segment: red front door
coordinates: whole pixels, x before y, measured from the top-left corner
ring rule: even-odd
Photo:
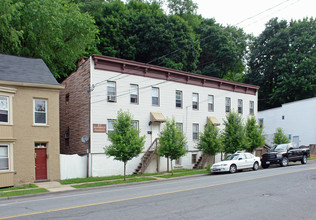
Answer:
[[[46,180],[47,178],[47,149],[45,148],[35,148],[36,157],[35,158],[35,170],[36,180]]]

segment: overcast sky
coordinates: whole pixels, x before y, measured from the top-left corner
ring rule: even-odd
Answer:
[[[306,17],[312,17],[316,18],[316,0],[192,0],[199,5],[198,14],[201,14],[205,18],[215,18],[216,22],[225,25],[236,25],[243,28],[246,33],[252,33],[257,37],[264,29],[266,24],[271,18],[276,17],[290,21],[292,19],[297,20]]]

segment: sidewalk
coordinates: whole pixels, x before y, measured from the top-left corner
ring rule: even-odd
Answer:
[[[52,181],[50,182],[45,182],[35,183],[35,185],[36,185],[40,188],[44,188],[48,190],[50,192],[58,192],[62,191],[75,190],[75,188],[74,188],[69,185],[63,185],[56,181]]]

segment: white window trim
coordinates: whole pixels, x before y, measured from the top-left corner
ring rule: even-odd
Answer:
[[[16,94],[16,89],[3,87],[0,87],[0,96],[4,96],[8,97],[8,115],[8,122],[0,122],[0,125],[13,125],[13,99],[15,92]]]
[[[139,86],[136,84],[130,84],[130,104],[134,104],[138,105],[139,103]],[[132,102],[131,99],[132,101],[132,95],[136,95],[137,96],[136,100],[137,100],[136,102]],[[136,89],[136,94],[132,93],[135,91],[134,88],[135,87]]]
[[[8,170],[0,170],[0,173],[9,172],[11,172],[13,169],[13,153],[10,152],[13,152],[13,144],[11,143],[1,143],[0,141],[0,145],[3,146],[7,146],[8,148]]]
[[[194,110],[198,111],[199,109],[199,93],[197,93],[193,92],[192,95],[192,110]],[[196,100],[197,105],[196,103],[197,108],[194,108],[194,104],[195,100],[194,102],[194,97],[196,94],[197,102]]]
[[[176,96],[175,98],[176,102],[176,108],[178,109],[182,109],[183,107],[183,91],[181,90],[176,90],[175,94]],[[181,96],[180,95],[181,107],[177,107],[177,99],[178,101],[177,97],[177,92],[180,92]]]
[[[160,106],[160,88],[158,87],[152,87],[152,92],[151,99],[153,100],[154,97],[156,98],[157,97],[158,99],[158,104],[154,104],[153,101],[152,101],[152,106]],[[155,96],[153,96],[153,91],[155,88],[158,92],[158,96]]]
[[[208,104],[207,109],[208,107],[208,112],[214,112],[215,106],[215,104],[214,95],[208,95]],[[210,111],[209,107],[210,103],[212,105],[212,109]],[[212,102],[210,102],[209,97],[212,97]]]
[[[48,101],[47,99],[39,98],[33,98],[33,125],[36,126],[48,126],[48,110],[47,105],[48,107]],[[43,123],[36,123],[35,120],[35,102],[36,100],[45,101],[45,121],[47,122]]]

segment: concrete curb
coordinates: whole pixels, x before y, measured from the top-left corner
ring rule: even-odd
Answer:
[[[41,193],[30,194],[18,196],[4,197],[0,197],[0,201],[6,200],[19,199],[25,198],[36,197],[54,194],[63,194],[70,193],[76,191],[87,191],[94,190],[98,188],[104,189],[105,188],[112,188],[123,187],[127,186],[143,184],[159,182],[176,180],[188,178],[192,178],[197,177],[211,175],[208,173],[204,174],[198,174],[186,176],[177,177],[161,179],[145,181],[140,182],[126,183],[109,185],[92,187],[86,188],[82,188],[78,189],[76,188],[64,190]],[[43,187],[38,187],[41,188],[45,188]]]

